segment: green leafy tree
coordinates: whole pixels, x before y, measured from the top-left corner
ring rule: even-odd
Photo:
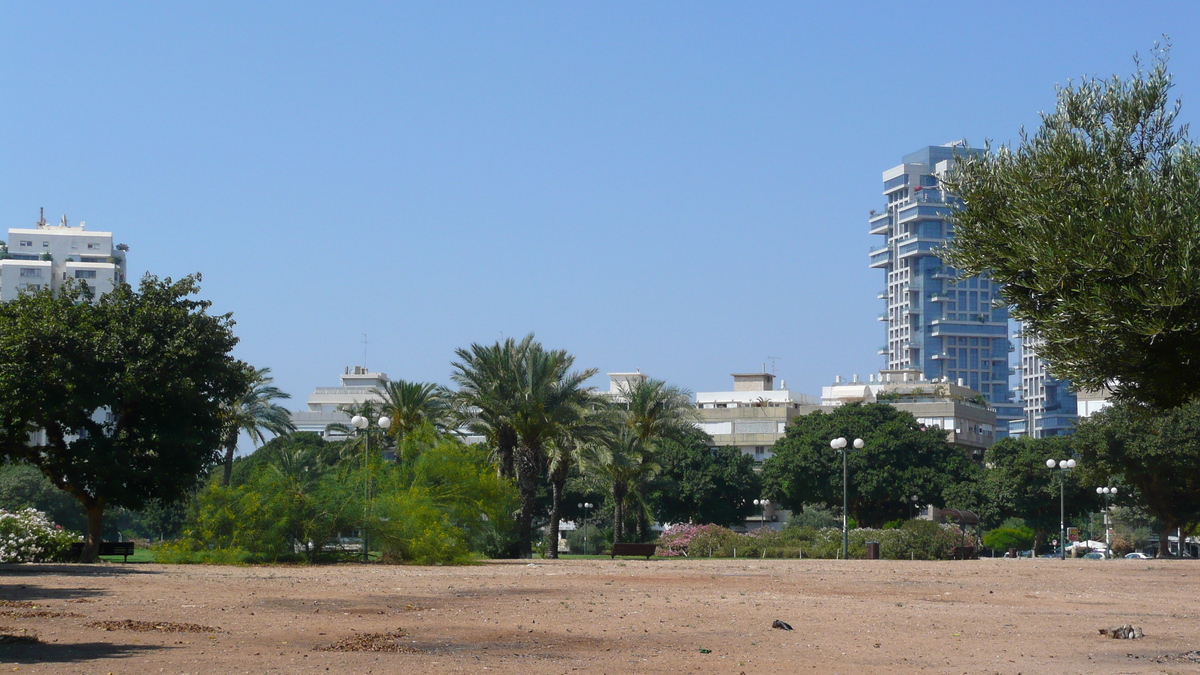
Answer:
[[[1061,460],[1075,457],[1075,444],[1071,437],[1038,438],[1004,438],[988,449],[985,455],[986,470],[982,490],[988,504],[986,524],[992,524],[1004,518],[1020,517],[1034,530],[1037,543],[1059,535],[1063,508],[1068,522],[1096,509],[1098,505],[1093,483],[1087,480],[1084,472],[1091,462],[1082,458],[1079,468],[1067,471],[1046,468],[1047,459]]]
[[[547,558],[558,558],[559,523],[563,515],[564,499],[567,482],[573,472],[578,468],[584,447],[590,443],[602,442],[612,431],[613,414],[607,402],[596,396],[590,396],[580,407],[580,417],[564,427],[562,433],[547,445],[547,469],[551,490]]]
[[[785,437],[775,443],[773,456],[762,464],[762,477],[765,493],[786,507],[798,508],[807,503],[841,508],[843,494],[843,463],[840,453],[830,448],[830,440],[840,437],[864,439],[863,450],[850,450],[848,457],[848,510],[853,519],[866,526],[879,526],[888,521],[907,518],[911,494],[919,494],[952,507],[943,497],[949,487],[969,478],[975,470],[971,461],[962,451],[950,447],[941,429],[924,430],[912,415],[885,404],[843,405],[828,413],[819,411],[797,418],[788,426]]]
[[[1085,465],[1092,465],[1091,474],[1096,479],[1094,484],[1107,484],[1109,476],[1119,476],[1121,483],[1134,489],[1119,495],[1119,500],[1135,502],[1158,521],[1161,542],[1167,542],[1169,533],[1179,527],[1185,535],[1194,532],[1200,521],[1200,403],[1193,402],[1165,412],[1148,410],[1134,403],[1119,403],[1080,423],[1073,439]],[[1159,557],[1170,557],[1168,546],[1159,546]]]
[[[1170,101],[1172,80],[1162,51],[1148,72],[1141,69],[1131,78],[1089,79],[1060,88],[1055,111],[1044,116],[1034,136],[1022,135],[1020,147],[961,158],[946,187],[962,197],[966,206],[956,213],[955,239],[941,256],[966,276],[986,273],[1003,286],[1001,294],[1025,332],[1039,340],[1038,355],[1048,361],[1054,374],[1087,389],[1114,386],[1116,396],[1169,410],[1200,394],[1200,341],[1195,338],[1200,320],[1200,152],[1177,122],[1179,103]]]
[[[710,447],[707,435],[694,429],[680,438],[663,441],[656,453],[656,462],[660,467],[648,499],[657,521],[667,523],[707,523],[730,526],[740,523],[754,511],[753,500],[762,494],[761,480],[755,471],[753,458],[732,447]]]
[[[136,291],[125,283],[94,301],[88,290],[69,284],[58,292],[27,293],[0,306],[0,455],[36,464],[56,486],[76,497],[89,517],[83,560],[95,560],[102,535],[105,508],[110,505],[138,509],[153,499],[170,501],[193,486],[197,476],[217,463],[225,427],[221,408],[246,390],[246,369],[229,354],[236,343],[230,315],[208,315],[209,302],[190,298],[199,291],[197,275],[174,282],[146,276]]]
[[[223,445],[224,451],[222,485],[229,485],[234,459],[240,434],[245,432],[256,446],[266,441],[266,434],[281,435],[295,431],[289,411],[273,401],[291,398],[288,394],[274,386],[269,368],[257,368],[246,365],[247,387],[238,397],[223,407],[225,428]]]
[[[86,515],[77,500],[67,493],[57,488],[41,470],[27,462],[16,461],[0,464],[0,509],[15,513],[29,507],[43,512],[50,520],[68,530],[76,532],[84,532],[87,524]]]

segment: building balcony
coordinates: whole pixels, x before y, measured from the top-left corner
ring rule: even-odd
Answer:
[[[879,315],[878,316],[878,320],[881,321],[885,321],[885,322],[889,320],[889,316],[887,313],[883,313]]]
[[[883,345],[877,350],[877,354],[886,356],[890,356],[890,349],[888,345]]]
[[[933,270],[931,277],[935,279],[957,279],[956,275],[951,268],[939,267]]]
[[[885,211],[884,213],[878,214],[872,217],[869,222],[869,234],[876,235],[887,235],[891,227],[892,223],[891,217],[889,213]]]
[[[929,295],[929,300],[932,302],[950,302],[955,300],[955,297],[947,293],[943,292],[934,292]]]
[[[892,262],[891,250],[888,246],[880,249],[872,249],[869,254],[870,258],[869,268],[884,268],[890,266]]]
[[[878,299],[886,300],[890,300],[892,298],[886,289],[881,291],[877,295]]]

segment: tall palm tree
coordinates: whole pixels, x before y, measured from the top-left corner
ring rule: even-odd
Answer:
[[[651,479],[659,470],[658,465],[649,460],[641,439],[627,427],[623,427],[604,442],[588,446],[583,455],[583,462],[588,473],[607,487],[613,499],[614,511],[614,542],[622,542],[625,534],[624,527],[627,507],[631,501],[642,502],[630,491],[634,487]]]
[[[522,506],[518,515],[518,546],[520,555],[529,556],[532,549],[532,525],[536,504],[537,486],[547,467],[546,448],[555,442],[569,437],[569,430],[586,416],[590,392],[582,383],[596,373],[595,369],[571,373],[575,358],[563,350],[546,351],[531,333],[519,342],[509,338],[492,346],[473,345],[468,349],[457,349],[452,379],[461,386],[455,397],[457,413],[470,429],[484,435],[495,452],[500,475],[515,478]]]
[[[670,439],[678,439],[695,428],[695,424],[699,419],[699,412],[693,404],[690,392],[656,379],[647,379],[621,385],[617,405],[624,427],[638,439],[646,462],[652,463],[660,443]],[[645,539],[649,522],[644,509],[639,512],[637,522],[637,536],[640,541]],[[646,499],[650,484],[648,478],[630,486],[643,503]]]
[[[258,368],[245,364],[249,379],[248,386],[239,397],[223,407],[224,427],[224,470],[222,484],[226,486],[230,483],[234,457],[240,433],[245,432],[256,446],[266,440],[266,433],[281,435],[292,433],[295,429],[288,410],[273,401],[289,399],[290,395],[273,385],[273,379],[269,374],[271,368]]]
[[[516,432],[511,423],[516,405],[520,365],[534,341],[531,333],[518,343],[512,337],[487,347],[474,342],[468,349],[460,348],[454,352],[458,360],[452,363],[453,370],[452,379],[460,388],[452,397],[452,416],[456,423],[484,436],[493,453],[499,474],[506,478],[515,478],[515,451],[518,441]]]
[[[444,432],[450,423],[450,412],[449,393],[441,386],[434,383],[410,382],[403,380],[390,381],[383,389],[375,390],[382,400],[380,413],[392,419],[389,434],[399,441],[406,435],[426,422],[430,423],[440,432]]]
[[[522,507],[518,517],[518,537],[521,555],[528,556],[532,549],[532,523],[536,505],[536,490],[546,466],[546,447],[557,440],[569,438],[573,430],[585,421],[592,392],[582,384],[596,373],[596,369],[571,372],[575,357],[564,350],[544,350],[539,343],[532,343],[519,364],[519,386],[512,424],[518,439],[515,460],[516,480]]]

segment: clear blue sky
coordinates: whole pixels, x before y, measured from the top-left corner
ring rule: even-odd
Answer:
[[[533,332],[549,347],[565,348],[602,373],[636,369],[695,391],[728,389],[731,373],[758,369],[772,355],[790,388],[815,394],[836,375],[870,374],[880,367],[882,272],[867,268],[867,212],[882,205],[880,172],[917,147],[959,139],[1008,141],[1054,103],[1054,85],[1087,74],[1123,74],[1167,32],[1185,120],[1200,119],[1200,7],[1191,2],[884,3],[109,3],[11,2],[0,5],[0,148],[0,229],[31,226],[42,206],[52,221],[65,214],[130,245],[131,272],[173,276],[203,272],[203,295],[237,319],[238,357],[272,370],[299,409],[314,386],[335,384],[343,366],[363,363],[362,333],[368,334],[366,365],[397,378],[448,383],[453,348]]]

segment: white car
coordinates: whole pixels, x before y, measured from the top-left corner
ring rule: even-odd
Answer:
[[[1132,552],[1123,556],[1127,559],[1149,559],[1149,556],[1143,553],[1139,552]]]

